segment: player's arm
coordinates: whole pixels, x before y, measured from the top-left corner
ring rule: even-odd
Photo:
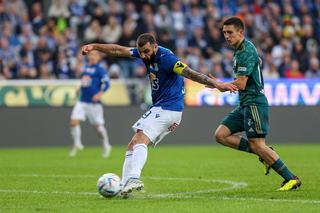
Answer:
[[[239,90],[245,90],[247,81],[248,80],[248,76],[242,76],[238,75],[234,81],[230,82],[231,84],[236,85]]]
[[[101,86],[100,91],[93,96],[93,100],[94,102],[98,102],[106,91],[109,89],[110,85],[110,79],[108,75],[105,71],[104,69],[100,69],[99,71],[101,76]]]
[[[85,45],[82,47],[82,54],[85,55],[89,53],[90,51],[95,50],[105,53],[107,56],[118,57],[126,57],[131,58],[131,51],[129,50],[133,49],[131,47],[127,47],[115,44],[100,44],[95,43],[91,44]]]
[[[216,88],[221,91],[223,92],[226,91],[230,91],[232,92],[237,90],[237,88],[234,84],[230,84],[221,82],[219,82],[215,79],[209,77],[192,69],[188,66],[180,61],[177,61],[174,67],[174,72],[183,76],[187,78],[197,82],[205,85],[210,88]]]

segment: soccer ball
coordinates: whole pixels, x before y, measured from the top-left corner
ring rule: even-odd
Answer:
[[[121,188],[121,182],[120,177],[113,173],[106,173],[108,174],[104,174],[98,179],[97,184],[97,189],[100,194],[105,197],[109,198],[115,196],[120,192]]]

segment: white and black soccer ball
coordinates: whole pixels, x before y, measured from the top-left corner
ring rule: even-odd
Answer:
[[[105,197],[109,198],[115,196],[120,192],[121,188],[121,182],[120,177],[113,173],[107,173],[100,176],[100,177],[97,182],[97,189],[100,194]]]

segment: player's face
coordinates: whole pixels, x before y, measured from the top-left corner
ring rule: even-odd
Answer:
[[[225,38],[229,45],[234,46],[232,47],[237,47],[241,42],[243,38],[243,31],[242,29],[238,29],[233,25],[224,25],[223,28],[223,33]]]
[[[151,64],[153,61],[155,57],[157,49],[157,44],[150,44],[148,41],[144,46],[140,47],[138,47],[139,54],[142,60],[147,64]]]
[[[99,52],[95,50],[91,51],[90,52],[88,55],[88,60],[89,64],[96,64],[101,60],[101,56]]]

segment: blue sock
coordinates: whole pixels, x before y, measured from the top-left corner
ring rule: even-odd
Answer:
[[[279,159],[275,161],[271,166],[273,169],[275,171],[286,180],[290,180],[294,178],[294,176],[284,163],[283,164],[282,160]]]
[[[253,152],[251,151],[248,143],[248,140],[244,139],[246,138],[241,137],[239,146],[238,148],[239,150],[251,153]]]

